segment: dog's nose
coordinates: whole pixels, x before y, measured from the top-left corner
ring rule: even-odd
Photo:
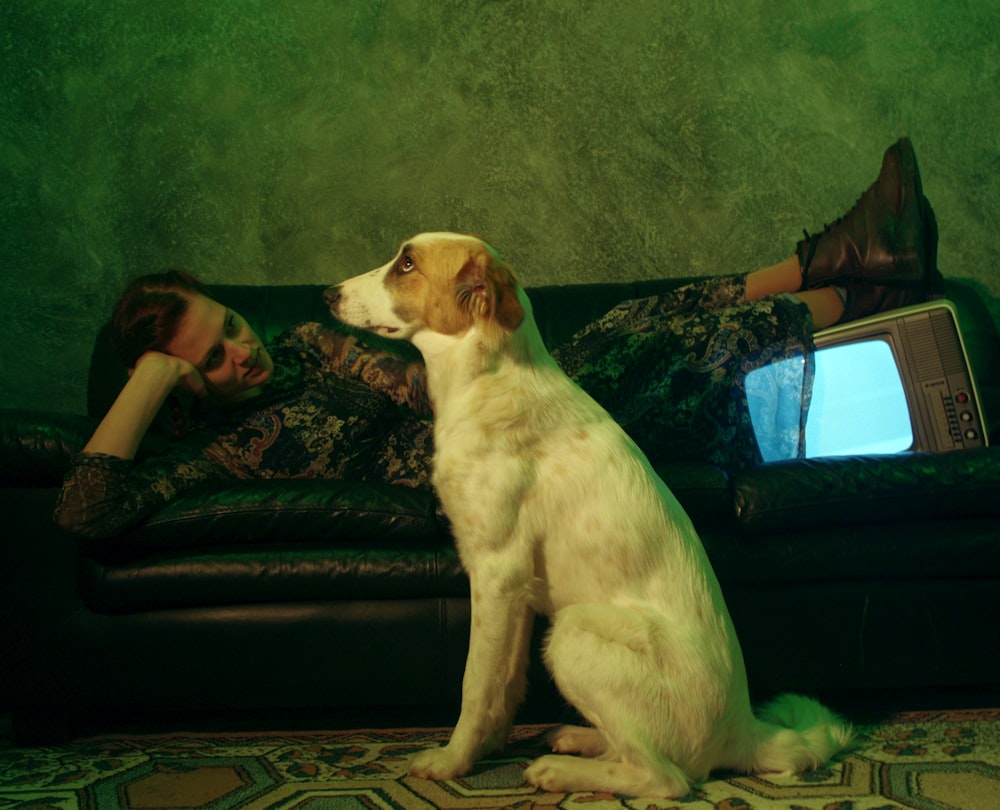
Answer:
[[[323,295],[325,301],[328,306],[332,307],[339,301],[341,294],[339,284],[326,289]]]

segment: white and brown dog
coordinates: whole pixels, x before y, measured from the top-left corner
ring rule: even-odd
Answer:
[[[627,795],[679,798],[714,769],[790,772],[820,765],[844,747],[851,729],[815,701],[784,695],[755,717],[751,710],[742,653],[719,585],[689,517],[637,447],[610,415],[561,371],[544,346],[526,296],[509,268],[489,245],[471,236],[437,233],[410,238],[388,264],[327,290],[331,312],[345,323],[413,343],[424,356],[435,417],[434,485],[449,519],[471,585],[472,627],[459,720],[448,745],[420,753],[410,765],[414,776],[445,780],[468,772],[476,759],[503,746],[524,691],[532,615],[538,610],[553,618],[544,657],[559,689],[594,727],[562,727],[551,738],[554,754],[535,760],[524,773],[529,782],[548,791],[605,791]]]

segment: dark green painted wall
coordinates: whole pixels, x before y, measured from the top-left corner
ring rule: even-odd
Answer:
[[[702,0],[591,2],[232,0],[183,0],[164,3],[69,0],[8,0],[0,5],[0,303],[4,339],[0,363],[2,405],[82,411],[87,357],[92,336],[128,277],[166,265],[183,265],[210,281],[317,283],[336,281],[387,260],[401,239],[420,229],[460,229],[482,234],[513,260],[528,284],[741,271],[788,256],[802,228],[817,228],[849,207],[877,172],[883,150],[900,134],[911,134],[921,160],[925,189],[939,214],[942,272],[976,279],[1000,296],[1000,8],[996,2],[706,2]]]

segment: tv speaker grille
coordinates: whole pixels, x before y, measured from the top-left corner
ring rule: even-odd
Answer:
[[[964,373],[964,360],[951,313],[946,310],[937,310],[924,317],[907,319],[901,323],[906,336],[907,352],[919,381],[935,380],[956,373]]]
[[[957,332],[951,313],[947,310],[939,311],[931,313],[931,322],[934,330],[939,356],[946,375],[962,374],[965,369],[965,362]]]
[[[901,321],[900,325],[906,336],[906,353],[920,383],[930,379],[940,378],[943,374],[943,367],[941,362],[934,330],[929,318],[923,317],[914,319]]]

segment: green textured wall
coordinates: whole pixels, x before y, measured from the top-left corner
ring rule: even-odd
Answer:
[[[401,239],[420,229],[457,229],[481,233],[515,262],[527,284],[742,271],[789,255],[803,227],[814,229],[843,212],[876,175],[884,148],[903,133],[912,136],[941,229],[940,264],[944,273],[977,279],[994,296],[1000,295],[1000,95],[1000,8],[995,1],[828,2],[673,0],[594,2],[230,0],[173,0],[169,3],[68,0],[5,0],[0,7],[0,293],[4,342],[0,355],[2,405],[82,411],[87,354],[94,333],[127,278],[164,265],[185,265],[210,282],[331,283],[387,260]]]

